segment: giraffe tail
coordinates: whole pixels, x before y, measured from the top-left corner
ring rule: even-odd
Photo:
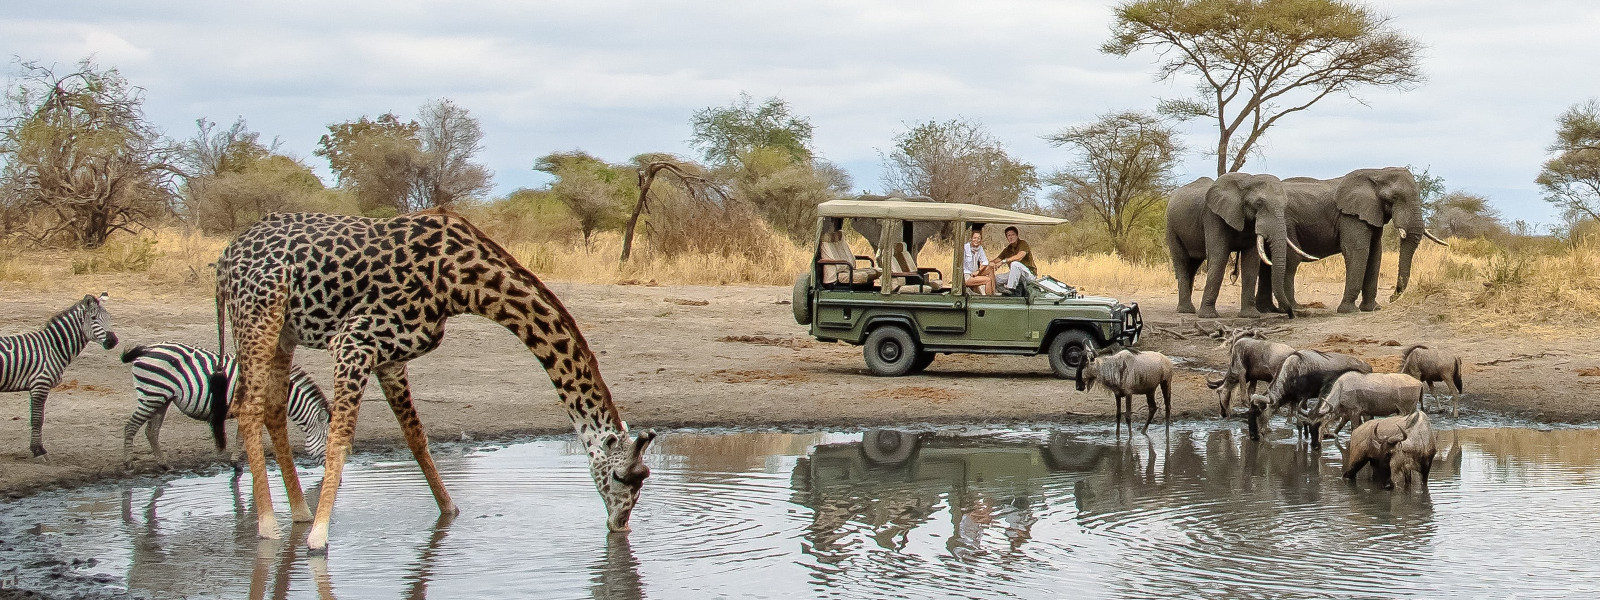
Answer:
[[[229,412],[228,392],[231,382],[226,371],[219,369],[209,375],[209,389],[210,411],[208,421],[215,444],[219,452],[226,449],[226,436],[225,423]]]
[[[226,434],[225,425],[229,409],[228,400],[231,382],[223,363],[219,360],[215,370],[208,375],[210,412],[208,422],[216,448],[219,452],[226,449]],[[226,305],[227,297],[226,293],[227,281],[223,262],[220,258],[214,265],[217,271],[217,284],[215,295],[219,357],[227,357],[225,342]]]

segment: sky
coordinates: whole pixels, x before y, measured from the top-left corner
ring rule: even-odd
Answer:
[[[684,1],[234,2],[197,1],[85,2],[9,2],[0,8],[0,49],[14,78],[19,58],[67,68],[86,56],[116,69],[145,92],[145,115],[171,137],[190,137],[198,117],[228,125],[238,117],[331,180],[324,160],[310,155],[328,125],[389,112],[411,119],[424,102],[447,97],[479,118],[486,135],[480,160],[495,172],[495,195],[548,182],[531,164],[546,153],[579,149],[616,163],[649,151],[692,156],[690,117],[699,108],[731,105],[742,91],[759,100],[776,95],[813,124],[815,150],[851,173],[856,191],[883,191],[884,159],[896,136],[919,123],[963,117],[981,122],[1013,156],[1049,174],[1072,160],[1068,150],[1051,146],[1043,137],[1116,110],[1152,110],[1160,99],[1190,95],[1194,79],[1155,80],[1156,55],[1147,51],[1120,58],[1098,52],[1110,31],[1112,2],[1104,0],[844,1],[697,0]],[[1533,182],[1554,138],[1555,118],[1572,105],[1600,95],[1600,3],[1584,0],[1406,0],[1366,4],[1425,46],[1421,64],[1428,81],[1409,91],[1358,89],[1357,99],[1334,95],[1276,125],[1243,170],[1290,176],[1335,177],[1357,168],[1409,165],[1444,178],[1447,189],[1483,195],[1508,218],[1548,224],[1560,220]],[[1215,144],[1215,126],[1191,121],[1180,126],[1190,150],[1175,177],[1180,183],[1215,173],[1215,161],[1198,150]]]

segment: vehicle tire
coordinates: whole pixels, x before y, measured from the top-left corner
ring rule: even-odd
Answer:
[[[916,450],[918,437],[912,433],[886,429],[874,429],[864,433],[861,447],[864,456],[871,462],[878,465],[891,466],[901,465],[908,461]]]
[[[922,351],[918,353],[916,360],[913,363],[910,372],[915,373],[924,371],[934,360],[936,356],[936,352]]]
[[[1094,338],[1086,332],[1076,329],[1061,331],[1053,340],[1048,351],[1049,362],[1055,375],[1062,379],[1076,379],[1078,367],[1095,352],[1096,346]]]
[[[891,377],[904,375],[910,372],[919,354],[919,348],[909,332],[899,326],[886,325],[872,331],[865,341],[863,351],[867,367],[874,375]]]
[[[811,273],[807,272],[798,276],[793,286],[792,309],[796,322],[801,325],[810,325],[813,319],[812,306],[810,301],[811,291]]]

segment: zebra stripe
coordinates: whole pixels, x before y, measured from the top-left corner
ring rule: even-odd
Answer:
[[[158,461],[165,462],[157,438],[168,405],[175,405],[184,415],[207,422],[211,416],[211,374],[220,371],[226,374],[225,396],[230,402],[238,370],[237,363],[231,355],[223,357],[212,351],[177,343],[162,343],[129,348],[122,356],[123,362],[130,363],[139,405],[125,426],[125,458],[131,462],[133,438],[143,425]],[[305,433],[305,447],[309,455],[320,456],[325,452],[329,419],[326,396],[308,375],[297,365],[291,369],[287,416]]]
[[[108,297],[103,293],[100,297],[88,296],[52,317],[40,330],[13,336],[0,337],[0,392],[30,391],[30,447],[34,457],[46,454],[41,441],[45,402],[49,392],[60,380],[67,367],[90,341],[97,341],[106,349],[112,349],[118,341],[111,329],[111,318],[102,303]]]

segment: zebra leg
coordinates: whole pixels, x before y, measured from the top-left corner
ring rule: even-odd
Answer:
[[[32,456],[36,458],[45,455],[46,451],[42,444],[42,430],[45,405],[49,391],[54,385],[55,381],[43,380],[36,380],[30,391],[30,447]]]
[[[305,501],[287,430],[287,415],[290,374],[295,347],[280,340],[276,353],[272,356],[266,389],[266,402],[263,413],[263,420],[273,445],[274,455],[284,482],[291,511],[291,517],[294,522],[306,522],[312,520],[312,514]]]
[[[151,415],[145,427],[145,432],[158,465],[163,469],[167,469],[167,462],[159,444],[159,438],[165,415],[170,405],[164,402]]]
[[[140,392],[138,400],[139,405],[129,419],[124,428],[124,468],[133,468],[133,439],[141,428],[148,422],[155,411],[155,406],[160,406],[163,412],[167,404],[167,399],[150,397]],[[149,436],[147,429],[147,437],[151,437],[152,449],[155,446],[154,438]]]
[[[328,546],[329,523],[340,484],[346,455],[350,451],[360,400],[368,378],[376,363],[376,342],[366,330],[370,317],[360,316],[347,321],[329,343],[329,349],[335,361],[335,378],[332,398],[329,404],[329,422],[328,443],[324,458],[325,467],[318,505],[307,541],[308,552],[315,554],[325,554]]]
[[[427,436],[414,407],[404,363],[390,363],[376,368],[375,373],[386,397],[405,435],[408,444],[432,491],[442,515],[455,516],[460,510],[454,505],[444,485],[429,451]]]

